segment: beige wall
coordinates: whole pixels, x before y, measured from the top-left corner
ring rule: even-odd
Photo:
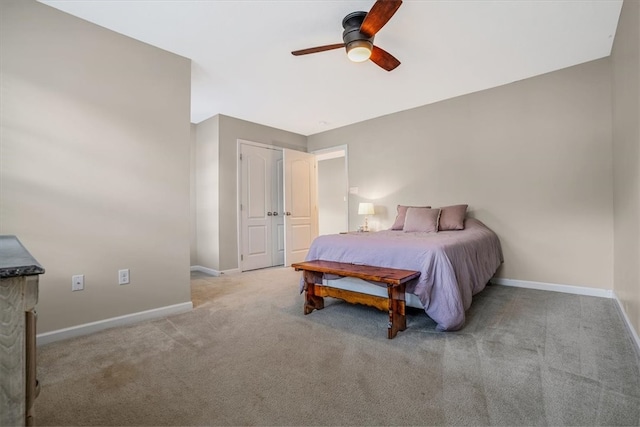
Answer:
[[[40,333],[141,311],[190,301],[189,276],[189,157],[190,61],[83,21],[34,1],[2,0],[1,7],[1,59],[2,99],[0,181],[0,234],[16,234],[47,270],[41,280],[38,309]],[[71,276],[75,274],[84,274],[86,290],[71,293]],[[118,269],[130,268],[131,285],[118,286]]]
[[[238,160],[237,145],[238,139],[298,150],[306,152],[306,137],[301,135],[222,115],[218,115],[198,124],[196,132],[197,137],[198,157],[196,166],[197,196],[197,265],[220,271],[238,269],[238,237],[237,164]]]
[[[196,198],[197,191],[196,170],[197,158],[197,129],[196,125],[192,123],[190,126],[190,265],[193,266],[197,265],[197,196]]]
[[[237,139],[241,139],[307,151],[348,143],[350,184],[359,187],[360,196],[350,198],[351,228],[358,226],[357,203],[361,200],[374,200],[378,214],[371,221],[384,228],[392,224],[396,203],[440,205],[469,202],[472,213],[499,233],[505,252],[505,264],[499,274],[507,278],[615,289],[634,325],[640,327],[640,199],[638,182],[640,169],[638,29],[640,20],[637,2],[625,2],[611,60],[604,59],[497,88],[307,137],[221,115],[189,128],[190,64],[187,60],[101,28],[32,1],[0,1],[2,11],[2,85],[0,234],[17,234],[48,271],[42,278],[39,331],[43,332],[140,311],[190,301],[188,266],[191,241],[192,263],[219,270],[237,269]],[[85,274],[86,291],[71,293],[70,279],[72,274]],[[117,285],[117,269],[131,268],[131,285]]]
[[[611,58],[613,74],[613,135],[614,157],[614,211],[615,215],[614,250],[614,290],[636,331],[640,331],[640,129],[640,2],[626,0],[623,5]]]
[[[197,253],[191,256],[197,261],[191,264],[219,270],[219,232],[218,228],[219,212],[219,117],[215,116],[196,125],[196,195]]]
[[[355,229],[361,220],[357,214],[357,203],[363,200],[374,201],[377,214],[369,220],[386,229],[394,222],[396,204],[408,204],[440,206],[468,202],[472,214],[496,231],[502,241],[505,262],[498,275],[504,278],[612,289],[613,263],[612,157],[610,64],[607,58],[497,88],[417,108],[308,137],[308,151],[343,144],[349,145],[349,186],[359,188],[359,196],[350,198],[350,228]]]

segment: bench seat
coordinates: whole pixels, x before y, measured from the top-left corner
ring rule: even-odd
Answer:
[[[389,312],[388,339],[394,338],[398,331],[406,330],[405,303],[405,283],[421,275],[418,271],[372,266],[361,265],[339,262],[319,260],[315,260],[291,264],[296,271],[303,271],[305,296],[304,315],[309,314],[314,310],[324,309],[324,296],[338,298],[350,303],[356,303],[374,307]],[[331,274],[346,277],[353,277],[386,285],[388,298],[326,286],[317,286],[322,280],[324,274]]]

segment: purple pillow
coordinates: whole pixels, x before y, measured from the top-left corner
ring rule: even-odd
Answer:
[[[439,231],[450,230],[464,230],[464,220],[466,215],[466,211],[468,206],[467,204],[462,204],[460,205],[455,205],[443,207],[440,208],[441,211],[439,223]]]
[[[407,211],[403,230],[406,232],[438,232],[438,222],[440,215],[440,209],[419,208],[409,207]]]
[[[395,221],[391,228],[391,230],[403,230],[405,222],[406,213],[408,208],[414,206],[411,206],[397,205],[397,215],[395,219]],[[426,206],[424,207],[415,207],[418,208],[431,208],[431,206]]]

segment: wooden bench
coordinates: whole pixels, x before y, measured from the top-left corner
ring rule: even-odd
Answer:
[[[315,260],[291,264],[296,271],[303,271],[305,296],[304,312],[305,316],[315,309],[319,310],[324,308],[324,296],[338,298],[350,303],[356,303],[374,307],[384,311],[388,310],[389,314],[388,331],[388,339],[396,337],[398,331],[406,330],[405,303],[405,283],[419,276],[420,272],[416,271],[352,264],[339,262]],[[348,277],[353,277],[369,281],[387,284],[388,298],[325,286],[317,286],[316,283],[321,283],[324,273]]]

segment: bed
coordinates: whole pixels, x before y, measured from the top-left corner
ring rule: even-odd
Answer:
[[[464,327],[466,310],[470,307],[473,295],[483,290],[503,261],[501,246],[497,235],[479,220],[467,217],[464,221],[464,229],[433,232],[400,230],[386,230],[375,232],[358,232],[319,236],[313,242],[305,260],[322,260],[420,271],[420,276],[406,284],[406,305],[423,308],[428,316],[436,322],[438,331],[453,331]],[[343,278],[325,275],[322,285],[380,296],[386,295],[386,288],[376,284],[353,278]]]

